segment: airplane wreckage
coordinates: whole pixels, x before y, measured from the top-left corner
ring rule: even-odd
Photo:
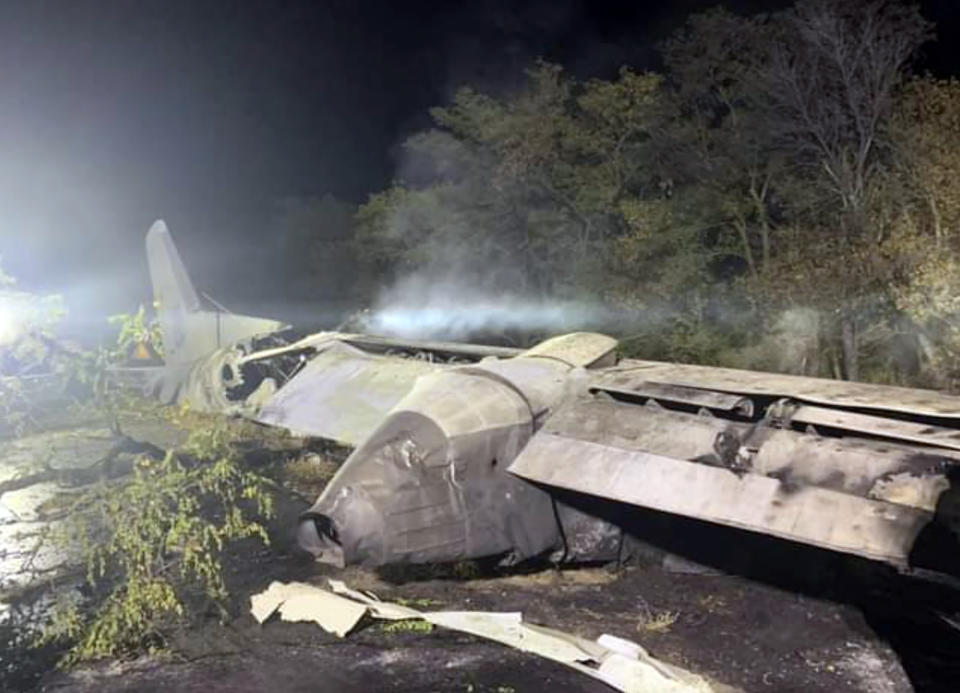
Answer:
[[[595,513],[591,507],[640,508],[736,528],[866,558],[910,571],[921,534],[946,537],[949,559],[955,562],[960,531],[960,398],[930,391],[776,374],[618,358],[616,339],[593,333],[562,334],[526,350],[458,343],[422,342],[334,332],[301,335],[274,321],[203,309],[163,221],[155,223],[147,235],[147,255],[165,346],[165,364],[155,369],[128,369],[145,387],[168,402],[189,402],[195,409],[236,414],[304,436],[326,438],[355,448],[313,506],[300,519],[298,543],[320,560],[337,565],[441,562],[499,556],[506,564],[542,555],[564,561],[613,560],[622,552],[624,532],[614,512]]]

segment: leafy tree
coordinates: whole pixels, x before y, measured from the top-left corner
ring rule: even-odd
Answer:
[[[906,76],[910,56],[929,35],[929,26],[914,7],[885,2],[832,3],[809,0],[779,14],[739,17],[719,9],[690,17],[685,28],[663,45],[665,62],[678,106],[677,126],[673,129],[676,197],[701,211],[701,223],[719,230],[715,251],[726,254],[726,276],[741,277],[740,285],[760,320],[772,327],[781,311],[811,306],[820,312],[821,351],[831,372],[857,379],[861,352],[870,348],[859,339],[891,319],[890,285],[899,269],[889,236],[890,174],[895,158],[890,127],[898,90]]]
[[[117,314],[109,317],[108,322],[119,326],[115,350],[111,355],[112,359],[122,361],[128,359],[137,351],[144,349],[148,350],[147,355],[135,354],[139,357],[148,358],[150,349],[159,357],[163,356],[163,346],[162,333],[159,320],[154,316],[148,318],[145,307],[141,304],[135,314]]]
[[[774,243],[776,194],[786,175],[785,164],[762,117],[756,73],[780,35],[778,25],[765,15],[741,17],[719,8],[689,17],[685,26],[661,46],[676,110],[670,134],[673,189],[699,210],[704,226],[722,229],[725,236],[719,244],[732,258],[738,258],[751,278],[758,279],[769,270]]]
[[[955,80],[939,80],[927,77],[912,80],[903,91],[892,123],[900,164],[894,179],[897,189],[896,204],[889,214],[896,254],[902,267],[901,280],[894,287],[895,303],[910,319],[919,332],[919,346],[931,384],[955,389],[960,382],[960,225],[960,194],[956,186],[960,170],[960,84]]]
[[[403,177],[360,208],[356,238],[358,253],[387,285],[399,276],[478,278],[492,272],[495,286],[554,298],[587,294],[637,315],[619,326],[632,335],[635,351],[650,356],[752,365],[750,361],[853,379],[863,376],[900,381],[917,373],[917,353],[929,362],[948,336],[920,306],[924,292],[953,271],[942,263],[950,259],[958,203],[952,190],[955,117],[951,86],[909,78],[911,57],[932,31],[915,6],[879,0],[838,3],[803,0],[787,11],[743,17],[719,9],[691,16],[683,28],[663,44],[664,75],[623,71],[614,79],[577,81],[556,65],[540,62],[530,70],[525,88],[503,96],[461,89],[449,105],[431,111],[437,127],[408,139]],[[783,341],[801,329],[805,347],[794,367],[782,364]]]
[[[907,185],[921,209],[925,206],[924,225],[931,233],[937,249],[946,247],[960,225],[960,192],[956,185],[960,171],[960,154],[957,147],[960,136],[960,83],[955,79],[942,80],[926,77],[910,80],[901,92],[891,126],[891,130],[902,168],[898,172],[899,180]]]
[[[528,86],[520,93],[501,99],[462,88],[451,105],[431,111],[438,128],[411,137],[406,144],[408,180],[399,180],[392,190],[372,198],[359,212],[360,244],[368,260],[434,272],[475,273],[494,269],[498,286],[541,295],[575,292],[590,282],[607,242],[628,228],[619,205],[649,177],[635,151],[650,137],[650,130],[657,117],[658,77],[623,71],[617,81],[580,84],[564,75],[560,67],[542,62],[528,72]]]
[[[0,270],[0,434],[12,433],[17,436],[37,425],[35,395],[54,392],[69,380],[71,368],[78,354],[55,339],[55,329],[65,314],[62,298],[57,295],[43,296],[15,289],[15,279]],[[41,379],[27,376],[49,376],[50,384]]]

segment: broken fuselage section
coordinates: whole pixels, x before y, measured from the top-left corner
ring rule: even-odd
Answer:
[[[960,516],[957,479],[960,468],[960,398],[928,391],[739,370],[617,359],[617,341],[601,334],[575,333],[552,338],[528,350],[455,343],[413,341],[333,332],[298,335],[289,330],[262,331],[267,322],[237,316],[225,320],[248,334],[203,354],[193,347],[174,351],[155,388],[167,401],[187,401],[196,409],[237,414],[302,435],[334,440],[356,448],[299,523],[299,544],[323,561],[338,565],[442,562],[496,556],[508,564],[541,555],[567,561],[623,558],[628,511],[639,508],[736,528],[879,561],[904,569],[914,566],[918,548],[931,534],[947,542],[947,553],[955,562]],[[199,310],[172,243],[154,242],[172,260],[150,264],[156,293],[168,296],[165,329],[212,332],[213,315]]]
[[[551,339],[525,352],[459,345],[403,343],[365,336],[320,333],[281,347],[214,355],[197,366],[195,383],[222,376],[219,389],[205,389],[201,407],[238,412],[263,423],[352,445],[356,448],[300,523],[299,543],[321,559],[338,565],[442,562],[493,555],[510,563],[545,554],[566,560],[609,560],[623,556],[623,528],[607,514],[592,514],[589,503],[569,502],[581,496],[685,516],[908,567],[919,536],[933,524],[948,532],[957,528],[951,488],[960,464],[960,411],[955,398],[925,391],[631,360],[615,361],[615,339],[581,332]],[[195,405],[196,386],[184,391]]]

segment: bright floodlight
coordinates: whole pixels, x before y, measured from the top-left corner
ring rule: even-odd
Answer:
[[[19,312],[13,302],[0,295],[0,346],[6,346],[13,343],[18,337],[21,330],[21,321],[18,315]]]

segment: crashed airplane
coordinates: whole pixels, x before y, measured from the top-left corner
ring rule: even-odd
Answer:
[[[616,339],[591,332],[560,335],[526,350],[443,342],[422,342],[334,332],[301,335],[274,321],[203,309],[163,221],[149,230],[146,251],[165,344],[165,365],[138,373],[145,386],[167,402],[189,402],[195,409],[236,414],[301,435],[330,439],[356,448],[299,523],[298,542],[320,560],[338,565],[440,562],[499,556],[505,564],[543,555],[565,561],[614,559],[622,552],[624,532],[615,512],[595,512],[595,507],[638,508],[746,530],[911,569],[921,536],[946,537],[954,558],[960,525],[960,398],[930,391],[755,372],[618,358]]]

